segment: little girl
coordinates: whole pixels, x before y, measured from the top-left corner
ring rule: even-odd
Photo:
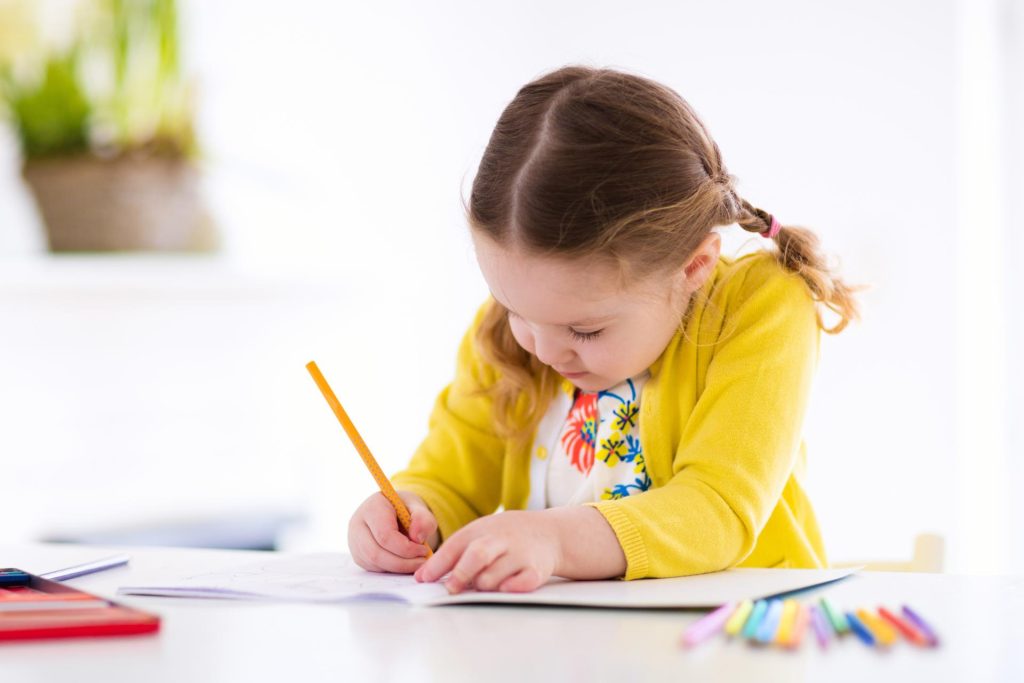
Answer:
[[[818,354],[819,329],[838,333],[858,313],[851,289],[830,273],[812,232],[780,223],[739,196],[710,134],[688,104],[670,89],[647,79],[611,70],[567,66],[523,86],[502,114],[490,139],[472,187],[467,213],[478,262],[492,296],[480,309],[459,348],[455,378],[436,400],[427,435],[406,469],[391,479],[413,514],[408,538],[400,532],[393,507],[377,492],[363,503],[350,521],[348,543],[355,561],[366,570],[415,574],[418,581],[446,579],[447,590],[532,591],[555,575],[576,579],[671,577],[734,567],[823,567],[827,562],[814,513],[804,489],[805,450],[800,434]],[[772,248],[734,259],[720,256],[720,237],[712,228],[734,223],[763,237]],[[838,318],[830,328],[821,319],[822,306]],[[427,560],[424,542],[438,551]]]

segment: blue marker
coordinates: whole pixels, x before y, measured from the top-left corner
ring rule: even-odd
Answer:
[[[866,645],[870,647],[874,646],[876,641],[874,636],[869,628],[853,613],[847,612],[845,616],[848,623],[851,629]]]
[[[769,603],[766,615],[757,630],[756,639],[762,643],[769,643],[774,640],[779,623],[783,607],[783,601],[778,599],[772,599]]]
[[[31,581],[31,576],[27,573],[18,569],[8,568],[0,569],[0,587],[7,586],[22,586],[29,585]]]
[[[765,615],[768,603],[764,600],[757,600],[747,621],[741,633],[741,637],[745,639],[750,639],[754,638],[757,628]]]

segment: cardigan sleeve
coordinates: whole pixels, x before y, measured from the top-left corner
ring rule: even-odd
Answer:
[[[620,542],[627,560],[626,579],[677,576],[717,571],[739,564],[750,552],[778,502],[795,465],[800,447],[802,426],[817,360],[819,333],[815,305],[803,281],[772,263],[772,268],[754,267],[725,299],[725,321],[706,371],[704,388],[682,428],[680,440],[672,462],[672,478],[662,486],[618,500],[589,503],[604,515]],[[681,417],[671,404],[641,406],[641,422],[649,420],[651,430]],[[679,379],[663,375],[664,389],[678,385]],[[664,402],[672,397],[661,390],[655,395]],[[675,372],[696,372],[698,368],[684,368]]]
[[[492,400],[481,391],[493,382],[494,371],[478,355],[474,341],[475,332],[489,304],[485,304],[478,312],[474,321],[460,343],[454,379],[437,396],[430,415],[427,435],[415,451],[407,468],[390,478],[396,489],[413,492],[422,497],[436,518],[442,539],[446,539],[458,529],[479,517],[492,513],[498,506],[500,499],[505,443],[493,430]]]

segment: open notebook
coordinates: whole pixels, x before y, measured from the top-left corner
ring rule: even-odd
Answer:
[[[469,603],[510,603],[629,608],[694,608],[713,607],[730,601],[761,598],[815,586],[848,576],[857,569],[734,569],[708,574],[667,579],[587,581],[570,581],[556,578],[532,593],[466,592],[450,596],[441,583],[420,584],[409,575],[382,574],[367,572],[356,566],[347,554],[313,554],[307,555],[277,556],[230,570],[195,575],[157,585],[119,587],[119,594],[202,598],[264,599],[312,602],[336,602],[358,599],[398,600],[417,605],[439,605]]]

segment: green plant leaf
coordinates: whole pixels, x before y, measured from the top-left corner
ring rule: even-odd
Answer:
[[[181,76],[179,14],[176,0],[97,0],[89,20],[79,24],[74,48],[66,55],[44,55],[45,67],[35,72],[35,77],[20,82],[10,73],[0,73],[0,98],[20,135],[26,157],[84,152],[93,144],[97,151],[113,154],[136,150],[166,156],[197,156],[192,89]],[[108,79],[96,76],[97,67],[110,75]]]
[[[86,150],[88,146],[88,126],[90,114],[90,106],[79,84],[76,74],[76,55],[72,52],[66,55],[53,57],[47,61],[42,81],[34,88],[20,88],[16,85],[10,87],[9,105],[26,156],[41,156],[59,153],[74,153]]]

